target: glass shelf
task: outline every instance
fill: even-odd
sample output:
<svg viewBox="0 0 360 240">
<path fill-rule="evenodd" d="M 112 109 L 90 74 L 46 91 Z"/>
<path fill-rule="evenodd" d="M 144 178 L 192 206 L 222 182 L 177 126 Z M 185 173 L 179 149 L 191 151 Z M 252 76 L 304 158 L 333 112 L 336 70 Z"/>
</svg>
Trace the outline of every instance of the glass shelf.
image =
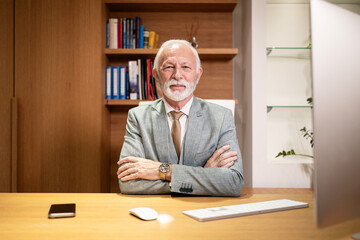
<svg viewBox="0 0 360 240">
<path fill-rule="evenodd" d="M 307 46 L 309 47 L 267 47 L 266 49 L 266 53 L 268 57 L 286 57 L 301 58 L 310 59 L 311 57 L 311 46 Z"/>
<path fill-rule="evenodd" d="M 312 108 L 312 106 L 308 105 L 267 105 L 267 108 Z"/>
<path fill-rule="evenodd" d="M 304 49 L 305 51 L 305 49 L 309 50 L 312 48 L 310 47 L 268 47 L 265 49 L 270 50 L 291 50 L 294 49 L 292 50 L 300 49 Z"/>
<path fill-rule="evenodd" d="M 310 109 L 313 107 L 309 105 L 291 105 L 293 106 L 289 105 L 267 105 L 267 112 L 269 112 L 273 109 L 275 108 L 276 109 Z"/>
<path fill-rule="evenodd" d="M 310 0 L 267 0 L 266 3 L 269 4 L 309 4 L 310 2 Z"/>
</svg>

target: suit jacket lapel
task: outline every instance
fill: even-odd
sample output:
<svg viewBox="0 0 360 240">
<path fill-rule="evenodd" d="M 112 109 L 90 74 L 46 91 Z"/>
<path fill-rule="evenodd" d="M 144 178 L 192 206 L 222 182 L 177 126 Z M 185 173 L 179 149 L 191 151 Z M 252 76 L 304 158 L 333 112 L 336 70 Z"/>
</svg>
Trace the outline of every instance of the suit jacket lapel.
<svg viewBox="0 0 360 240">
<path fill-rule="evenodd" d="M 154 132 L 155 147 L 157 151 L 159 159 L 158 160 L 162 162 L 167 162 L 172 164 L 176 164 L 178 160 L 175 148 L 172 142 L 171 136 L 169 128 L 166 114 L 164 104 L 162 100 L 160 100 L 153 105 L 152 123 Z"/>
<path fill-rule="evenodd" d="M 194 161 L 197 150 L 196 148 L 198 143 L 200 142 L 202 133 L 202 128 L 204 121 L 204 117 L 203 112 L 201 108 L 201 106 L 197 99 L 194 96 L 194 100 L 192 106 L 190 110 L 188 122 L 188 126 L 184 140 L 185 141 L 183 145 L 184 163 L 182 164 L 192 166 Z"/>
</svg>

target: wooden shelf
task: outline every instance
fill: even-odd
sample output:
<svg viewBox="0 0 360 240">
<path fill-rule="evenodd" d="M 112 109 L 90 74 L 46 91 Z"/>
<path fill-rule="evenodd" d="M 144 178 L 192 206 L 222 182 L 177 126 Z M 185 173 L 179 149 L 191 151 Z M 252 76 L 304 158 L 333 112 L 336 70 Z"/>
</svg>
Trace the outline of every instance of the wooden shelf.
<svg viewBox="0 0 360 240">
<path fill-rule="evenodd" d="M 105 100 L 105 105 L 110 106 L 138 106 L 139 104 L 139 102 L 145 102 L 148 100 Z M 235 104 L 238 104 L 238 100 L 236 98 L 235 100 Z M 226 100 L 230 100 L 228 99 L 223 99 Z"/>
<path fill-rule="evenodd" d="M 159 49 L 105 49 L 104 52 L 107 57 L 111 60 L 119 59 L 142 58 L 154 58 L 158 50 Z M 197 50 L 201 59 L 204 60 L 219 59 L 226 60 L 230 60 L 238 54 L 238 48 L 199 48 Z"/>
<path fill-rule="evenodd" d="M 134 12 L 232 12 L 237 4 L 237 0 L 174 0 L 170 1 L 166 0 L 105 0 L 104 2 L 107 7 L 110 11 Z"/>
<path fill-rule="evenodd" d="M 112 106 L 135 106 L 139 105 L 139 102 L 142 101 L 147 101 L 145 100 L 105 100 L 105 105 Z"/>
</svg>

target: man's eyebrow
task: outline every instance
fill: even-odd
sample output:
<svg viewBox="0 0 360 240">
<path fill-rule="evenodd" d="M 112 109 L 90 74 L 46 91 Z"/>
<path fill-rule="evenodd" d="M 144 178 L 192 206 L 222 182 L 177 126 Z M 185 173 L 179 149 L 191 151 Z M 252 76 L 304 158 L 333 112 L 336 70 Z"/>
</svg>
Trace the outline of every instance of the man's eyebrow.
<svg viewBox="0 0 360 240">
<path fill-rule="evenodd" d="M 184 61 L 179 64 L 183 65 L 186 64 L 184 65 L 189 65 L 191 62 L 188 61 Z"/>
<path fill-rule="evenodd" d="M 174 64 L 173 60 L 166 60 L 162 63 L 165 64 Z"/>
</svg>

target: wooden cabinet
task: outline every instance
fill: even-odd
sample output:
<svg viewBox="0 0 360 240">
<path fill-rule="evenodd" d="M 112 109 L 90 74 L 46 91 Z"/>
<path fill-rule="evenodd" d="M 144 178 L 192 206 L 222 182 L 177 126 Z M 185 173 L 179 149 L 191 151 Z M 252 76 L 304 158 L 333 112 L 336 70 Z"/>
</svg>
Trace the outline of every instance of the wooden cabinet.
<svg viewBox="0 0 360 240">
<path fill-rule="evenodd" d="M 110 0 L 104 0 L 104 5 L 102 25 L 102 32 L 103 56 L 105 56 L 102 67 L 103 74 L 102 82 L 105 87 L 105 66 L 126 66 L 129 60 L 135 60 L 141 58 L 154 58 L 158 49 L 106 49 L 106 22 L 109 17 L 116 18 L 126 17 L 133 18 L 140 15 L 143 25 L 159 34 L 159 44 L 171 39 L 188 39 L 187 30 L 191 28 L 191 24 L 198 25 L 198 31 L 196 37 L 199 45 L 198 50 L 201 59 L 204 72 L 195 92 L 196 97 L 216 99 L 233 99 L 233 58 L 238 52 L 237 48 L 233 48 L 233 12 L 237 2 L 236 0 L 201 0 L 197 1 L 181 0 L 170 1 Z M 103 87 L 103 94 L 104 104 L 110 112 L 110 147 L 111 151 L 110 164 L 110 173 L 111 181 L 110 192 L 119 192 L 116 170 L 125 132 L 127 113 L 130 108 L 137 106 L 139 101 L 121 100 L 114 100 L 106 101 Z"/>
<path fill-rule="evenodd" d="M 73 1 L 53 0 L 15 0 L 15 58 L 14 95 L 18 102 L 17 181 L 18 192 L 109 192 L 108 168 L 109 144 L 107 110 L 103 105 L 101 90 L 102 85 L 101 78 L 101 11 L 102 3 L 98 0 L 77 0 Z"/>
<path fill-rule="evenodd" d="M 14 67 L 13 44 L 14 39 L 13 28 L 13 0 L 4 0 L 0 2 L 0 14 L 1 18 L 0 25 L 0 95 L 0 167 L 0 192 L 8 192 L 12 190 L 12 162 L 11 145 L 12 133 L 11 129 L 12 117 L 12 112 L 11 99 L 12 101 L 14 87 L 13 82 Z"/>
</svg>

